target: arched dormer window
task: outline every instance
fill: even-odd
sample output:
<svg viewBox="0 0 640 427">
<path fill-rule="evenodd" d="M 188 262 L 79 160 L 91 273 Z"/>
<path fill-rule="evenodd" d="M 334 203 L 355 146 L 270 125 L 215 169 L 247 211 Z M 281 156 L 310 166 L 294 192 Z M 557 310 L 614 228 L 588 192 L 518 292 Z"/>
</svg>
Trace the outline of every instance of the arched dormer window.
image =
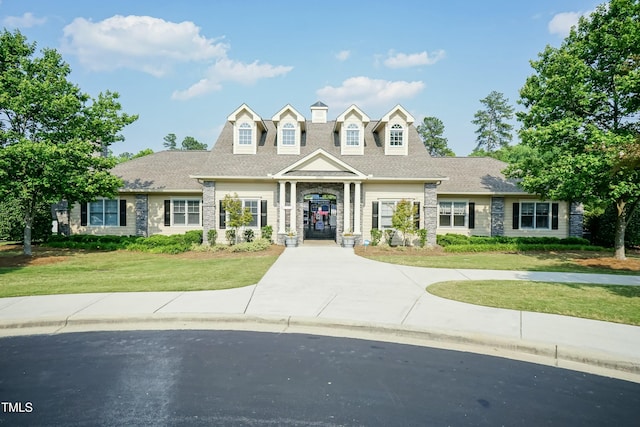
<svg viewBox="0 0 640 427">
<path fill-rule="evenodd" d="M 391 126 L 389 138 L 390 146 L 393 146 L 398 147 L 403 146 L 404 143 L 403 138 L 404 132 L 403 127 L 399 124 L 395 124 Z"/>
<path fill-rule="evenodd" d="M 244 123 L 240 124 L 238 132 L 238 145 L 250 145 L 253 143 L 252 134 L 252 126 L 248 123 Z"/>
<path fill-rule="evenodd" d="M 358 146 L 360 143 L 360 136 L 359 131 L 360 133 L 359 126 L 356 124 L 352 123 L 347 126 L 346 135 L 346 145 L 349 146 Z"/>
<path fill-rule="evenodd" d="M 283 125 L 282 132 L 282 146 L 294 146 L 296 143 L 296 137 L 295 126 L 291 123 L 287 123 Z"/>
</svg>

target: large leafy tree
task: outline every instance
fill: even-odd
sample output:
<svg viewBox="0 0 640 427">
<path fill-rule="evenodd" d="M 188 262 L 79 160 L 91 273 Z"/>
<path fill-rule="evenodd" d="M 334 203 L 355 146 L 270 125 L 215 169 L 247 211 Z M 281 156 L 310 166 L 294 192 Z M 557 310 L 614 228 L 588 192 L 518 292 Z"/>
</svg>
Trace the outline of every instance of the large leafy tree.
<svg viewBox="0 0 640 427">
<path fill-rule="evenodd" d="M 626 226 L 640 202 L 640 127 L 638 121 L 640 110 L 640 6 L 639 0 L 613 0 L 599 6 L 591 16 L 582 18 L 559 48 L 547 47 L 532 64 L 535 73 L 527 79 L 521 91 L 521 102 L 527 109 L 517 115 L 523 124 L 520 134 L 522 143 L 536 150 L 536 154 L 512 164 L 507 172 L 510 176 L 522 179 L 522 187 L 545 198 L 570 200 L 592 203 L 606 202 L 614 206 L 617 213 L 615 232 L 615 257 L 625 259 L 625 234 Z"/>
<path fill-rule="evenodd" d="M 448 146 L 448 140 L 443 136 L 444 130 L 444 125 L 440 118 L 428 116 L 429 117 L 424 117 L 423 122 L 417 126 L 417 130 L 422 140 L 430 155 L 439 157 L 450 156 L 455 156 L 455 154 Z"/>
<path fill-rule="evenodd" d="M 477 111 L 474 116 L 473 124 L 478 126 L 476 132 L 476 146 L 475 150 L 483 150 L 489 152 L 493 152 L 500 148 L 507 146 L 512 140 L 512 131 L 513 127 L 508 121 L 513 118 L 514 108 L 508 104 L 508 99 L 501 93 L 493 90 L 488 96 L 480 100 L 485 108 Z"/>
<path fill-rule="evenodd" d="M 56 50 L 44 48 L 37 57 L 35 44 L 30 44 L 19 31 L 11 32 L 4 30 L 0 35 L 0 199 L 11 196 L 19 209 L 24 228 L 24 254 L 31 255 L 31 232 L 36 211 L 43 203 L 53 203 L 65 198 L 70 203 L 92 200 L 99 196 L 113 196 L 122 182 L 109 172 L 116 162 L 102 154 L 107 152 L 110 145 L 124 138 L 118 132 L 138 118 L 120 112 L 117 93 L 107 92 L 92 99 L 67 79 L 71 69 Z"/>
</svg>

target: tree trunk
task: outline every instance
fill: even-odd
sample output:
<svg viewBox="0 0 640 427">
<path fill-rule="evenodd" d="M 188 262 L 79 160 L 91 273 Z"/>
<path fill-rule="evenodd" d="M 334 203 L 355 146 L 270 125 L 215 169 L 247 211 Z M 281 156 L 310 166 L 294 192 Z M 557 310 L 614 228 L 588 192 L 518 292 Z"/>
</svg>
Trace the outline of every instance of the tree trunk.
<svg viewBox="0 0 640 427">
<path fill-rule="evenodd" d="M 23 242 L 23 254 L 27 256 L 32 256 L 32 247 L 31 243 L 32 237 L 33 213 L 34 212 L 30 211 L 25 214 L 25 224 Z"/>
<path fill-rule="evenodd" d="M 625 202 L 623 201 L 616 202 L 617 212 L 617 216 L 615 234 L 614 244 L 615 250 L 615 258 L 619 260 L 626 260 L 625 245 L 625 235 L 627 222 L 626 219 Z"/>
</svg>

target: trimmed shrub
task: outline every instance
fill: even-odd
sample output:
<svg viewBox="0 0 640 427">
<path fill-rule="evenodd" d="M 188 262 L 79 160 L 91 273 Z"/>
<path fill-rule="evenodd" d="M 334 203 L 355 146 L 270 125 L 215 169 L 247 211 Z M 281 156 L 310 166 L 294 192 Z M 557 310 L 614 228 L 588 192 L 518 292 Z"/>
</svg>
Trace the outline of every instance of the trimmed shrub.
<svg viewBox="0 0 640 427">
<path fill-rule="evenodd" d="M 418 229 L 417 232 L 419 241 L 419 245 L 422 249 L 423 248 L 426 246 L 427 234 L 427 230 L 425 229 Z"/>
<path fill-rule="evenodd" d="M 207 234 L 208 240 L 209 245 L 213 245 L 212 246 L 216 244 L 217 234 L 217 230 L 213 229 L 210 229 Z"/>
<path fill-rule="evenodd" d="M 377 246 L 382 238 L 382 231 L 378 229 L 372 229 L 371 232 L 371 245 L 373 246 Z"/>
<path fill-rule="evenodd" d="M 261 228 L 261 238 L 271 242 L 272 240 L 273 231 L 273 227 L 269 225 L 268 225 Z"/>
<path fill-rule="evenodd" d="M 254 231 L 251 229 L 245 229 L 243 233 L 245 242 L 252 242 L 254 239 Z"/>
<path fill-rule="evenodd" d="M 264 239 L 258 239 L 251 242 L 243 242 L 229 247 L 229 252 L 256 252 L 265 250 L 269 248 L 271 244 L 268 240 Z"/>
<path fill-rule="evenodd" d="M 236 242 L 236 231 L 233 229 L 227 229 L 225 233 L 226 241 L 227 239 L 228 243 L 230 246 L 235 244 Z"/>
</svg>

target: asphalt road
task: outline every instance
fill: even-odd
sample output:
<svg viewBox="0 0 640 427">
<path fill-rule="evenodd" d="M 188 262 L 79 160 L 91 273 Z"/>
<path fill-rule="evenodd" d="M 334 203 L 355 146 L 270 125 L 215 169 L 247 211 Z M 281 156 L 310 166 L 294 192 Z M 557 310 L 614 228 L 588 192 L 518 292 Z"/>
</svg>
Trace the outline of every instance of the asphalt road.
<svg viewBox="0 0 640 427">
<path fill-rule="evenodd" d="M 288 426 L 545 426 L 637 426 L 640 419 L 640 384 L 539 365 L 467 353 L 380 342 L 306 335 L 221 331 L 138 331 L 132 332 L 101 332 L 0 338 L 0 425 L 131 426 L 141 425 Z"/>
</svg>

